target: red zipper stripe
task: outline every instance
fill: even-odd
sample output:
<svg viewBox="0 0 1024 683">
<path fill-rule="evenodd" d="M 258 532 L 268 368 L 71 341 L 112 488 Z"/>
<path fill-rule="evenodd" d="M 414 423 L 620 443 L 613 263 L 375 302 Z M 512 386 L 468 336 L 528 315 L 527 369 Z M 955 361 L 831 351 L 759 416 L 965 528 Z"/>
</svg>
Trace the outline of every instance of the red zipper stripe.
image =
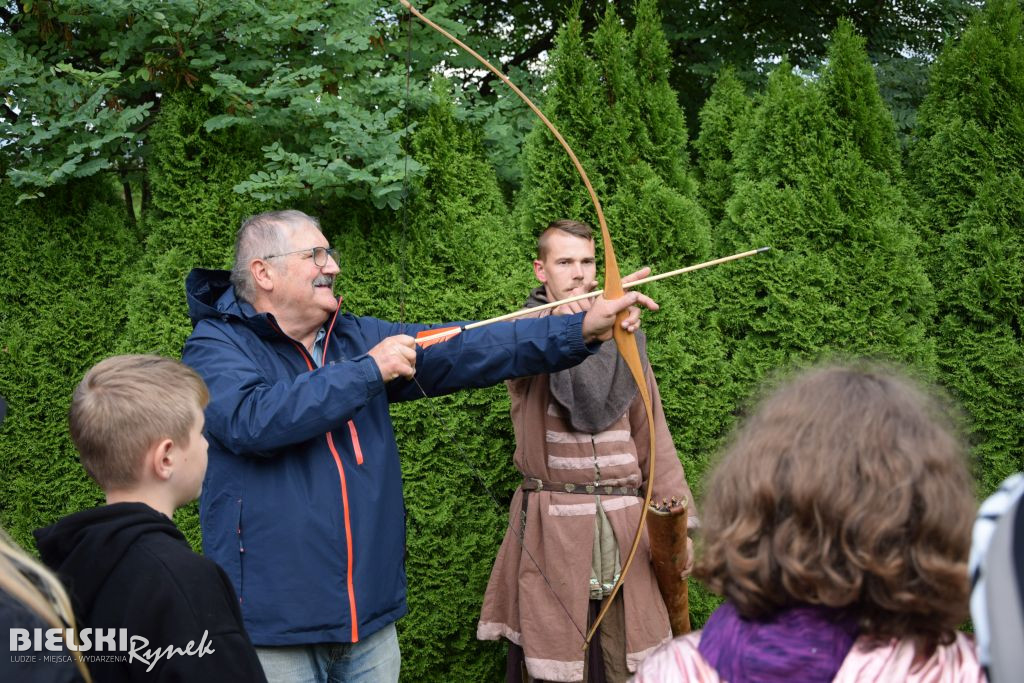
<svg viewBox="0 0 1024 683">
<path fill-rule="evenodd" d="M 349 428 L 357 464 L 362 465 L 363 463 L 363 455 L 359 441 L 358 435 L 354 421 L 349 420 L 348 425 Z"/>
<path fill-rule="evenodd" d="M 346 478 L 342 462 L 334 444 L 332 435 L 329 430 L 326 434 L 327 444 L 334 460 L 339 474 L 342 500 L 347 552 L 347 590 L 352 621 L 351 639 L 352 643 L 358 642 L 358 620 L 354 584 L 354 566 L 353 547 Z M 310 371 L 314 369 L 310 355 L 302 345 L 284 333 L 278 325 L 278 331 L 295 345 Z M 362 454 L 358 442 L 358 436 L 353 422 L 349 420 L 349 424 L 358 463 L 362 464 Z M 325 338 L 322 357 L 326 358 L 328 342 L 341 305 L 339 301 L 339 308 L 333 316 Z"/>
<path fill-rule="evenodd" d="M 342 462 L 333 442 L 332 434 L 328 432 L 326 436 L 328 445 L 336 464 L 340 477 L 342 498 L 345 502 L 343 511 L 348 559 L 347 576 L 347 587 L 352 620 L 351 642 L 358 642 L 358 622 L 354 586 L 353 573 L 354 569 L 351 524 L 347 499 L 347 484 Z"/>
</svg>

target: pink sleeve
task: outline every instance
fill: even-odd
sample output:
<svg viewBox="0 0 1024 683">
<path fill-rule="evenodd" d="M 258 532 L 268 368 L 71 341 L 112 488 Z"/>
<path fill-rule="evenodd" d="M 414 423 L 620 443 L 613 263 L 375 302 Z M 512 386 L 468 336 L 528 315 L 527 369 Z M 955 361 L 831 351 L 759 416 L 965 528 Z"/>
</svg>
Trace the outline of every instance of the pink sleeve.
<svg viewBox="0 0 1024 683">
<path fill-rule="evenodd" d="M 705 660 L 698 651 L 700 632 L 695 632 L 674 639 L 658 648 L 640 664 L 631 683 L 722 683 L 716 672 Z"/>
</svg>

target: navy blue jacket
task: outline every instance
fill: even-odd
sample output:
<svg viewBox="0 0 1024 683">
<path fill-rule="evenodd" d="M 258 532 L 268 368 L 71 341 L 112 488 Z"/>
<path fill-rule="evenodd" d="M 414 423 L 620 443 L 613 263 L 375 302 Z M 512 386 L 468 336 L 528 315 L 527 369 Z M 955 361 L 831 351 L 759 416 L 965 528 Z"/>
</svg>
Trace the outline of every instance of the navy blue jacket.
<svg viewBox="0 0 1024 683">
<path fill-rule="evenodd" d="M 285 335 L 270 314 L 260 314 L 234 294 L 226 271 L 195 269 L 185 283 L 194 330 L 184 347 L 183 361 L 203 375 L 212 398 L 206 410 L 209 463 L 200 500 L 204 553 L 223 567 L 239 595 L 244 622 L 254 644 L 261 646 L 356 642 L 403 616 L 407 612 L 404 561 L 405 523 L 399 458 L 388 403 L 423 397 L 415 382 L 399 379 L 385 384 L 368 350 L 387 336 L 416 333 L 429 327 L 336 313 L 328 320 L 323 367 L 317 368 L 302 344 Z M 504 379 L 560 370 L 580 362 L 598 347 L 583 344 L 582 313 L 496 324 L 462 333 L 451 340 L 417 351 L 416 378 L 428 395 L 440 395 L 464 388 L 488 386 Z"/>
</svg>

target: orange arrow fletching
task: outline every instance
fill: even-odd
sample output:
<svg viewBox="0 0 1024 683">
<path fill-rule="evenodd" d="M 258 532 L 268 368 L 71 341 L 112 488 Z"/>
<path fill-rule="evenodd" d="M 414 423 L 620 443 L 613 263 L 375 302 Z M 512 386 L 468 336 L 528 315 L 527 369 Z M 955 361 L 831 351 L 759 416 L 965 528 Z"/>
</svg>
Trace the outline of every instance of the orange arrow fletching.
<svg viewBox="0 0 1024 683">
<path fill-rule="evenodd" d="M 422 348 L 426 348 L 434 344 L 446 341 L 458 335 L 463 329 L 459 327 L 451 327 L 447 328 L 439 328 L 421 331 L 416 336 L 416 343 Z"/>
</svg>

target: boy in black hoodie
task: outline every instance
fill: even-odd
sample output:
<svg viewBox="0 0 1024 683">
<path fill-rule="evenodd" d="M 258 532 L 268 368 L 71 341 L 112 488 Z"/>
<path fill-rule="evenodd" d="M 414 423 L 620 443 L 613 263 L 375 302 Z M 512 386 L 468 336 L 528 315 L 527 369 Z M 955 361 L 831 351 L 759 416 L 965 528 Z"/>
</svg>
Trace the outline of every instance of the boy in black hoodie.
<svg viewBox="0 0 1024 683">
<path fill-rule="evenodd" d="M 114 643 L 83 652 L 96 681 L 246 681 L 266 680 L 243 624 L 236 595 L 221 567 L 193 552 L 171 519 L 175 509 L 197 498 L 207 466 L 207 442 L 202 433 L 208 392 L 201 378 L 185 364 L 157 356 L 116 356 L 100 362 L 89 371 L 75 390 L 70 411 L 71 435 L 86 471 L 105 492 L 107 505 L 73 514 L 35 533 L 42 560 L 57 572 L 67 587 L 84 632 L 115 634 Z"/>
</svg>

